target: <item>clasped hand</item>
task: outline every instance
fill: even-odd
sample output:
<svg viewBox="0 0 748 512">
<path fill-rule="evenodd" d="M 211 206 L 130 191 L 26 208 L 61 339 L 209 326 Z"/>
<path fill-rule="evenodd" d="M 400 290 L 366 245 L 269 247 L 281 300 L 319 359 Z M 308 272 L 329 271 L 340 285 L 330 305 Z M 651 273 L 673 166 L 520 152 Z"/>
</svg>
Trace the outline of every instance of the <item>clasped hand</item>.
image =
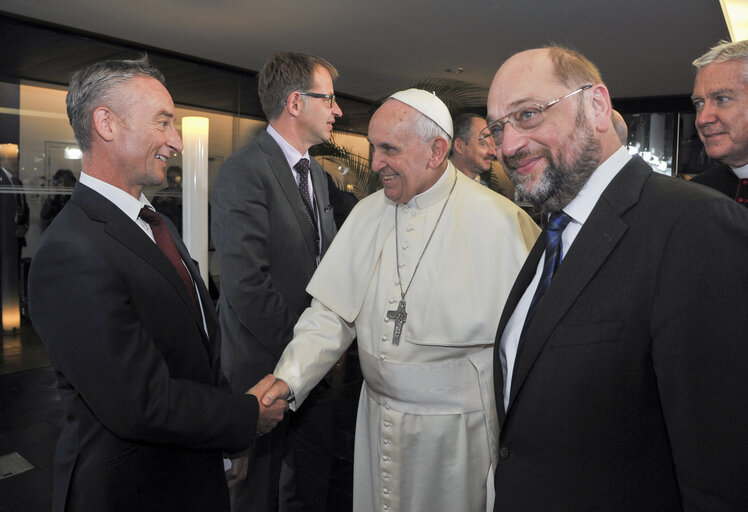
<svg viewBox="0 0 748 512">
<path fill-rule="evenodd" d="M 256 429 L 258 435 L 264 434 L 270 432 L 283 418 L 285 412 L 288 408 L 288 404 L 285 399 L 291 391 L 287 391 L 284 396 L 279 395 L 276 387 L 280 382 L 284 386 L 277 386 L 289 390 L 288 386 L 282 381 L 276 380 L 274 376 L 269 374 L 254 386 L 247 391 L 246 394 L 252 394 L 257 398 L 259 406 L 259 415 Z M 273 399 L 269 400 L 266 399 L 268 391 Z"/>
</svg>

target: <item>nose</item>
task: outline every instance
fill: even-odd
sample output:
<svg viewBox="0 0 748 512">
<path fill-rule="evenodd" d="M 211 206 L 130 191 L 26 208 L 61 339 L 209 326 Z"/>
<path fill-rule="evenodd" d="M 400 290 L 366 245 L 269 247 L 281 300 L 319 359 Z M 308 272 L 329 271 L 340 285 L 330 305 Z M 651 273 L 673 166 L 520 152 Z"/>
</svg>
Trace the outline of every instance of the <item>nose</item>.
<svg viewBox="0 0 748 512">
<path fill-rule="evenodd" d="M 379 155 L 381 153 L 375 150 L 371 150 L 371 167 L 374 172 L 379 172 L 387 166 L 384 161 Z"/>
<path fill-rule="evenodd" d="M 339 106 L 336 100 L 333 104 L 332 112 L 333 116 L 337 118 L 342 116 L 343 115 L 342 110 Z"/>
<path fill-rule="evenodd" d="M 172 151 L 177 153 L 181 153 L 183 149 L 183 144 L 180 136 L 175 127 L 171 125 L 171 129 L 169 131 L 169 136 L 167 140 L 167 144 Z"/>
<path fill-rule="evenodd" d="M 695 124 L 697 128 L 707 125 L 716 121 L 716 117 L 713 109 L 709 101 L 705 101 L 703 105 L 696 115 Z"/>
<path fill-rule="evenodd" d="M 504 156 L 510 157 L 513 156 L 516 152 L 527 144 L 527 137 L 516 129 L 514 127 L 511 123 L 507 123 L 504 127 L 503 140 L 502 139 L 501 150 Z M 494 151 L 495 155 L 496 151 Z"/>
</svg>

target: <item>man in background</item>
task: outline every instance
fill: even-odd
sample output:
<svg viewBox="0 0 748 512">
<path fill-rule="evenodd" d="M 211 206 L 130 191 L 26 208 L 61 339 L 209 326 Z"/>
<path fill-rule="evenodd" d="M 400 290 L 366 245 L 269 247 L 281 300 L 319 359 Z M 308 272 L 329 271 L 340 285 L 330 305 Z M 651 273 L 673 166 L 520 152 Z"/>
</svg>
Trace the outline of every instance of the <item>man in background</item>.
<svg viewBox="0 0 748 512">
<path fill-rule="evenodd" d="M 309 154 L 310 146 L 329 141 L 335 120 L 343 114 L 335 100 L 333 81 L 337 76 L 335 68 L 324 59 L 300 53 L 279 53 L 266 62 L 258 75 L 258 94 L 270 125 L 254 140 L 229 157 L 219 171 L 214 187 L 212 205 L 212 232 L 221 268 L 219 313 L 222 335 L 222 365 L 235 393 L 272 371 L 292 335 L 294 325 L 311 300 L 305 288 L 336 232 L 333 209 L 328 193 L 328 181 L 322 168 Z M 329 383 L 323 380 L 311 394 L 310 407 L 256 442 L 250 450 L 248 461 L 248 478 L 236 484 L 231 491 L 233 512 L 257 511 L 290 510 L 325 511 L 332 446 L 332 397 Z M 237 459 L 238 466 L 247 463 Z"/>
<path fill-rule="evenodd" d="M 696 112 L 695 126 L 708 156 L 719 163 L 695 176 L 691 181 L 711 187 L 727 195 L 734 200 L 748 207 L 748 39 L 734 43 L 723 41 L 692 62 L 697 71 L 692 99 Z"/>
<path fill-rule="evenodd" d="M 182 221 L 182 189 L 181 185 L 182 179 L 182 169 L 178 166 L 174 165 L 168 167 L 166 174 L 167 186 L 158 192 L 152 203 L 155 209 L 161 214 L 166 216 L 173 222 L 181 237 L 183 228 Z"/>
<path fill-rule="evenodd" d="M 450 160 L 457 169 L 471 179 L 480 183 L 480 174 L 491 171 L 491 164 L 496 159 L 496 154 L 492 139 L 481 137 L 480 133 L 486 126 L 485 119 L 476 114 L 464 113 L 457 116 L 454 121 L 454 138 L 450 154 Z"/>
</svg>

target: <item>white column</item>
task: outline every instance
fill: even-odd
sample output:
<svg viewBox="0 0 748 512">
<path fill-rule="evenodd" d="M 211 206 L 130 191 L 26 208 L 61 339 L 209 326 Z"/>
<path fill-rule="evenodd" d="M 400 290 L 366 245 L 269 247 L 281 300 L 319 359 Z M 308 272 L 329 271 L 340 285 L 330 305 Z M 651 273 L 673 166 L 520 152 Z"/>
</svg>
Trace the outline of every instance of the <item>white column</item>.
<svg viewBox="0 0 748 512">
<path fill-rule="evenodd" d="M 183 117 L 182 122 L 182 136 L 184 148 L 182 153 L 183 173 L 182 179 L 183 201 L 183 239 L 192 257 L 199 263 L 201 276 L 207 286 L 208 280 L 208 161 L 209 119 L 204 117 Z"/>
</svg>

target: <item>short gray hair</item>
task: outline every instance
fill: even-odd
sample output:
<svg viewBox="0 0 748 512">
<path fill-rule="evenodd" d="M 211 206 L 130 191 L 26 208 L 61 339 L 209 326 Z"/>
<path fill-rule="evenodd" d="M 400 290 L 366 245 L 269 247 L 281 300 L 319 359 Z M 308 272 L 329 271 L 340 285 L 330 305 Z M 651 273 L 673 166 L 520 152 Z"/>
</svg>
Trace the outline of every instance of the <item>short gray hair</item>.
<svg viewBox="0 0 748 512">
<path fill-rule="evenodd" d="M 735 42 L 730 42 L 723 40 L 714 46 L 706 53 L 692 62 L 698 73 L 700 71 L 709 64 L 726 62 L 734 60 L 742 60 L 744 65 L 743 80 L 748 82 L 748 40 L 744 40 Z"/>
<path fill-rule="evenodd" d="M 165 85 L 164 75 L 156 68 L 150 64 L 146 55 L 136 60 L 110 60 L 97 63 L 77 71 L 72 77 L 66 98 L 67 114 L 80 148 L 84 153 L 91 149 L 93 124 L 92 115 L 94 110 L 102 105 L 113 109 L 117 103 L 116 96 L 117 89 L 126 81 L 139 76 L 153 78 Z"/>
</svg>

